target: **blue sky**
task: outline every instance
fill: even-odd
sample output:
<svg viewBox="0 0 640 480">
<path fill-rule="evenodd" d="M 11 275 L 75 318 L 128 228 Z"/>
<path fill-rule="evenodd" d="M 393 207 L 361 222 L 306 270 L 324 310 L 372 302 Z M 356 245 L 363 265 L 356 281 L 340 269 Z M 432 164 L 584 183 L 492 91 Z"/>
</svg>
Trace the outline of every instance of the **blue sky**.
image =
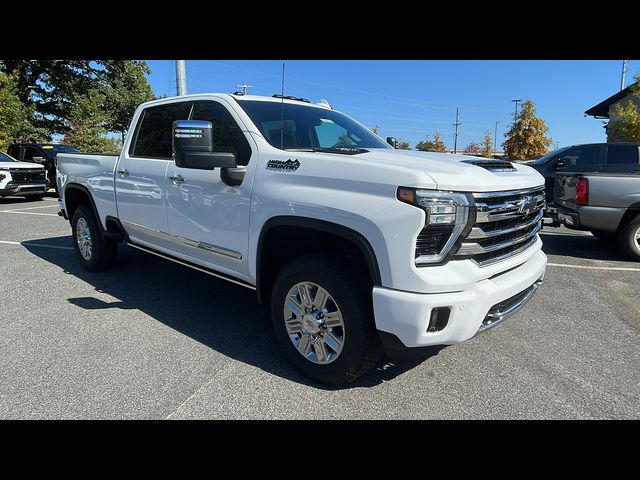
<svg viewBox="0 0 640 480">
<path fill-rule="evenodd" d="M 413 145 L 439 129 L 448 148 L 453 148 L 453 135 L 456 107 L 460 107 L 459 149 L 471 142 L 482 142 L 486 128 L 493 132 L 497 120 L 499 144 L 504 141 L 504 134 L 513 120 L 514 106 L 512 99 L 532 99 L 549 128 L 548 134 L 560 147 L 580 143 L 606 141 L 602 121 L 584 116 L 584 111 L 619 90 L 622 61 L 487 61 L 483 60 L 463 61 L 354 61 L 286 60 L 285 94 L 304 97 L 316 103 L 323 97 L 336 109 L 345 112 L 370 127 L 381 125 L 380 136 L 392 136 L 409 141 Z M 231 93 L 243 82 L 254 86 L 249 93 L 260 95 L 280 94 L 282 60 L 204 61 L 186 61 L 188 93 L 221 92 Z M 175 62 L 170 60 L 147 61 L 152 71 L 149 80 L 154 93 L 172 96 L 176 95 Z M 640 68 L 640 60 L 628 63 L 627 86 Z"/>
</svg>

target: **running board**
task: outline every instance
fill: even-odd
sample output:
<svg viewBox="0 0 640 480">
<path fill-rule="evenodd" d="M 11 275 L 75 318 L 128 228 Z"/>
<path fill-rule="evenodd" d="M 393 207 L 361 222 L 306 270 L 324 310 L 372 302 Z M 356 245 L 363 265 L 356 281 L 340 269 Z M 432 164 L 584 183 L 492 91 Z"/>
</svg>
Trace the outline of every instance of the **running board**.
<svg viewBox="0 0 640 480">
<path fill-rule="evenodd" d="M 127 241 L 127 245 L 135 249 L 143 251 L 159 257 L 168 260 L 221 279 L 255 291 L 257 287 L 241 280 L 232 277 L 220 272 L 215 272 L 211 270 L 184 260 L 178 259 L 170 255 L 145 247 L 140 246 Z"/>
</svg>

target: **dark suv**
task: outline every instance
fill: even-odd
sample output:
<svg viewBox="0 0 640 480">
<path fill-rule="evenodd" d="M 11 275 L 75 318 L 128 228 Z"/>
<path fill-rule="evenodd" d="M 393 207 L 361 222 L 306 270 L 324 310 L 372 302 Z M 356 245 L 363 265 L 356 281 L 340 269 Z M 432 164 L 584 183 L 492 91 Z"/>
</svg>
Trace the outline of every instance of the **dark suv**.
<svg viewBox="0 0 640 480">
<path fill-rule="evenodd" d="M 640 143 L 620 142 L 618 143 L 603 143 L 576 145 L 568 147 L 563 147 L 535 160 L 525 163 L 539 171 L 545 178 L 545 185 L 546 201 L 549 206 L 554 202 L 554 186 L 556 173 L 572 172 L 577 173 L 591 173 L 595 172 L 624 174 L 637 171 L 639 167 L 639 155 Z"/>
<path fill-rule="evenodd" d="M 58 153 L 76 153 L 80 151 L 67 145 L 44 143 L 21 143 L 9 145 L 7 152 L 10 156 L 20 161 L 38 163 L 42 164 L 45 168 L 47 173 L 47 180 L 49 188 L 54 187 L 57 193 L 56 176 L 56 157 Z"/>
</svg>

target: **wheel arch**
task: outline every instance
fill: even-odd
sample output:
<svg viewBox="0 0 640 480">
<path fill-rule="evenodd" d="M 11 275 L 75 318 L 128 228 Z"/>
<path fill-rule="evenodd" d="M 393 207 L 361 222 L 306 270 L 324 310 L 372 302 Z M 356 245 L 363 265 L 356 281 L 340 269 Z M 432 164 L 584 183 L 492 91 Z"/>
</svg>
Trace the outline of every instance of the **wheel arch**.
<svg viewBox="0 0 640 480">
<path fill-rule="evenodd" d="M 290 216 L 278 216 L 271 218 L 265 222 L 261 229 L 257 245 L 256 258 L 256 291 L 259 303 L 264 304 L 269 303 L 273 282 L 280 268 L 287 262 L 305 253 L 312 253 L 316 251 L 322 251 L 335 246 L 351 246 L 356 249 L 367 272 L 372 285 L 381 285 L 381 277 L 379 264 L 374 250 L 370 242 L 359 232 L 349 227 L 333 222 L 308 217 Z M 295 229 L 297 235 L 303 239 L 307 239 L 312 235 L 318 235 L 322 240 L 313 245 L 311 251 L 297 252 L 293 251 L 290 255 L 268 255 L 268 250 L 277 239 L 279 233 L 284 233 L 291 229 Z M 318 249 L 318 244 L 324 245 Z"/>
</svg>

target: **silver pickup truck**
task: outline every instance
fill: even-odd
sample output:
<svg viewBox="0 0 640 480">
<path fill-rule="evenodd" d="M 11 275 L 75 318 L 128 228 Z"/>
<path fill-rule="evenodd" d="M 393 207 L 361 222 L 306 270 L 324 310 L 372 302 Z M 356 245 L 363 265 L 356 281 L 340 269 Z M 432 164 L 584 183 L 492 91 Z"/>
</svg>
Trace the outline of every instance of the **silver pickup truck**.
<svg viewBox="0 0 640 480">
<path fill-rule="evenodd" d="M 554 188 L 555 203 L 551 208 L 552 216 L 569 228 L 590 231 L 598 238 L 605 241 L 617 240 L 622 250 L 634 260 L 640 261 L 640 165 L 628 165 L 627 172 L 610 173 L 605 171 L 590 173 L 557 173 Z"/>
</svg>

